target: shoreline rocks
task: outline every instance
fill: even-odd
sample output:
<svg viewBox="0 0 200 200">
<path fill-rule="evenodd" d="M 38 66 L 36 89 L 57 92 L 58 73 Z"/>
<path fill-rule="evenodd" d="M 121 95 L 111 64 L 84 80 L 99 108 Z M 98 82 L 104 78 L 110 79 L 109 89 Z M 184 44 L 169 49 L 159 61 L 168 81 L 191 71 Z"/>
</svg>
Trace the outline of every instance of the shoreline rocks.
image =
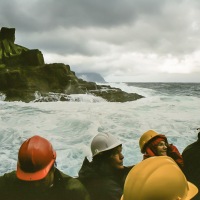
<svg viewBox="0 0 200 200">
<path fill-rule="evenodd" d="M 15 39 L 15 29 L 3 27 L 0 32 L 0 92 L 6 95 L 5 101 L 18 101 L 29 102 L 35 100 L 35 92 L 38 91 L 43 97 L 47 97 L 50 92 L 54 93 L 58 93 L 66 95 L 75 94 L 92 94 L 96 96 L 101 97 L 107 101 L 112 102 L 120 102 L 133 101 L 139 99 L 144 97 L 140 95 L 135 93 L 127 93 L 118 88 L 112 88 L 106 85 L 98 85 L 94 82 L 88 82 L 78 78 L 75 73 L 76 72 L 71 71 L 70 66 L 62 63 L 45 64 L 42 52 L 37 49 L 31 50 L 25 47 L 23 47 L 14 43 Z M 63 98 L 63 100 L 67 101 L 67 98 Z"/>
</svg>

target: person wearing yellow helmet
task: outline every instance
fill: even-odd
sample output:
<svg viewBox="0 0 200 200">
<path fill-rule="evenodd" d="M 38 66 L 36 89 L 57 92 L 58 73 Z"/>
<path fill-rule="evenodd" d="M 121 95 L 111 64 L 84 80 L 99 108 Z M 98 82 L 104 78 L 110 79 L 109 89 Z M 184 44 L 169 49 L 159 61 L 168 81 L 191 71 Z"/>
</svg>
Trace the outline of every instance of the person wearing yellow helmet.
<svg viewBox="0 0 200 200">
<path fill-rule="evenodd" d="M 7 173 L 0 177 L 0 196 L 2 200 L 42 200 L 77 200 L 75 199 L 84 200 L 89 200 L 89 195 L 87 191 L 80 181 L 65 174 L 58 170 L 55 163 L 56 159 L 56 152 L 49 141 L 41 136 L 36 135 L 23 142 L 19 150 L 18 155 L 17 170 L 9 173 Z"/>
<path fill-rule="evenodd" d="M 129 173 L 127 177 L 125 182 L 123 196 L 122 194 L 121 200 L 189 200 L 195 196 L 198 192 L 197 187 L 193 184 L 187 181 L 185 176 L 181 170 L 173 159 L 167 156 L 156 156 L 142 161 L 134 166 Z"/>
<path fill-rule="evenodd" d="M 122 194 L 125 179 L 128 173 L 132 167 L 127 167 L 123 165 L 123 161 L 124 157 L 122 153 L 122 143 L 113 135 L 109 133 L 99 133 L 92 139 L 91 146 L 91 151 L 93 157 L 91 163 L 86 157 L 80 170 L 78 179 L 84 184 L 89 193 L 92 200 L 119 200 Z"/>
<path fill-rule="evenodd" d="M 145 159 L 154 156 L 168 156 L 172 158 L 178 165 L 183 171 L 183 169 L 184 164 L 183 163 L 183 159 L 180 153 L 177 148 L 177 147 L 172 144 L 169 144 L 166 136 L 162 134 L 159 134 L 153 130 L 148 130 L 147 132 L 143 133 L 141 137 L 140 136 L 139 144 L 141 151 L 144 155 L 143 154 L 143 159 Z"/>
</svg>

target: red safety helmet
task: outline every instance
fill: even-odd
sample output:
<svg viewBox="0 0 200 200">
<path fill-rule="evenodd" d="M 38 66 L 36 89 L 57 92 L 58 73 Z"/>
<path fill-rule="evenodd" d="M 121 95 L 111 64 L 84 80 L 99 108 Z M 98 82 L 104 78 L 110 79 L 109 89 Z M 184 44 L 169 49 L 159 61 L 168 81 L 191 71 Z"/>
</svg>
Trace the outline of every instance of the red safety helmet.
<svg viewBox="0 0 200 200">
<path fill-rule="evenodd" d="M 36 135 L 30 138 L 24 142 L 21 146 L 19 150 L 18 156 L 17 171 L 17 177 L 21 180 L 30 181 L 34 181 L 39 180 L 45 178 L 54 163 L 56 159 L 56 153 L 52 146 L 50 142 L 44 138 L 41 137 Z"/>
</svg>

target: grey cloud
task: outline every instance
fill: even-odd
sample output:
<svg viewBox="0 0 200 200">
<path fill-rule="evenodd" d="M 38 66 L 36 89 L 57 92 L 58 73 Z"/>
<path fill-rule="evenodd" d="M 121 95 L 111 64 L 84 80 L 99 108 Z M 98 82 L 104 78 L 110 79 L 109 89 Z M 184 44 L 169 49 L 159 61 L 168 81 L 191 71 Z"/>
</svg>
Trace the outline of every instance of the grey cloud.
<svg viewBox="0 0 200 200">
<path fill-rule="evenodd" d="M 31 1 L 21 0 L 1 0 L 0 5 L 0 22 L 1 26 L 13 27 L 16 28 L 16 42 L 28 48 L 37 48 L 49 54 L 57 54 L 62 56 L 79 55 L 92 60 L 82 64 L 77 64 L 77 66 L 90 68 L 91 70 L 95 67 L 89 67 L 88 63 L 106 72 L 104 66 L 111 71 L 114 69 L 120 70 L 116 63 L 107 61 L 107 57 L 112 57 L 113 54 L 118 56 L 126 54 L 136 53 L 141 54 L 155 54 L 159 57 L 163 57 L 170 55 L 182 59 L 199 51 L 199 47 L 200 41 L 199 37 L 200 33 L 200 24 L 199 20 L 200 16 L 200 1 L 194 0 L 147 0 L 110 0 L 106 1 L 94 0 L 35 0 Z M 102 67 L 94 63 L 102 59 Z M 132 67 L 140 64 L 139 63 L 131 63 Z M 93 60 L 96 56 L 98 60 Z"/>
<path fill-rule="evenodd" d="M 41 30 L 47 30 L 56 28 L 60 26 L 63 26 L 67 28 L 74 27 L 82 27 L 80 28 L 89 27 L 107 27 L 119 26 L 123 24 L 127 24 L 132 23 L 140 16 L 144 14 L 148 15 L 155 14 L 160 11 L 163 5 L 165 5 L 166 0 L 161 1 L 157 0 L 149 1 L 147 4 L 147 1 L 135 0 L 123 0 L 125 1 L 117 0 L 110 0 L 106 2 L 95 0 L 58 0 L 60 1 L 53 0 L 31 1 L 31 2 L 12 0 L 8 1 L 4 0 L 1 3 L 2 5 L 0 9 L 2 15 L 8 17 L 10 24 L 18 24 L 22 29 L 22 25 L 28 30 L 32 30 L 32 27 Z"/>
</svg>

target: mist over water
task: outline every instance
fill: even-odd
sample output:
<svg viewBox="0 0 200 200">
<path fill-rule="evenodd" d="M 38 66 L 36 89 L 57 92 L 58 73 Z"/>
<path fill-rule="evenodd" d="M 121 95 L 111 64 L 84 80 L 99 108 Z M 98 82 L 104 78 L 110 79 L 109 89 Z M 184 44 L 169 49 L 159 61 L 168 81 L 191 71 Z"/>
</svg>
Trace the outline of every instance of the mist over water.
<svg viewBox="0 0 200 200">
<path fill-rule="evenodd" d="M 174 83 L 108 83 L 113 87 L 117 87 L 122 89 L 127 92 L 131 92 L 140 94 L 146 97 L 136 101 L 123 103 L 116 103 L 106 102 L 98 97 L 98 99 L 90 95 L 78 95 L 80 102 L 75 101 L 67 102 L 44 102 L 40 103 L 6 102 L 0 98 L 0 175 L 16 169 L 18 150 L 23 141 L 36 134 L 49 139 L 57 153 L 57 168 L 72 176 L 76 176 L 86 155 L 91 160 L 90 146 L 90 142 L 95 135 L 100 132 L 108 132 L 113 134 L 121 140 L 123 144 L 124 165 L 134 165 L 142 160 L 138 142 L 141 135 L 147 130 L 152 129 L 167 136 L 169 142 L 177 146 L 180 152 L 189 144 L 193 142 L 197 139 L 197 135 L 196 128 L 200 127 L 200 83 L 191 84 L 179 83 L 172 85 Z"/>
</svg>

